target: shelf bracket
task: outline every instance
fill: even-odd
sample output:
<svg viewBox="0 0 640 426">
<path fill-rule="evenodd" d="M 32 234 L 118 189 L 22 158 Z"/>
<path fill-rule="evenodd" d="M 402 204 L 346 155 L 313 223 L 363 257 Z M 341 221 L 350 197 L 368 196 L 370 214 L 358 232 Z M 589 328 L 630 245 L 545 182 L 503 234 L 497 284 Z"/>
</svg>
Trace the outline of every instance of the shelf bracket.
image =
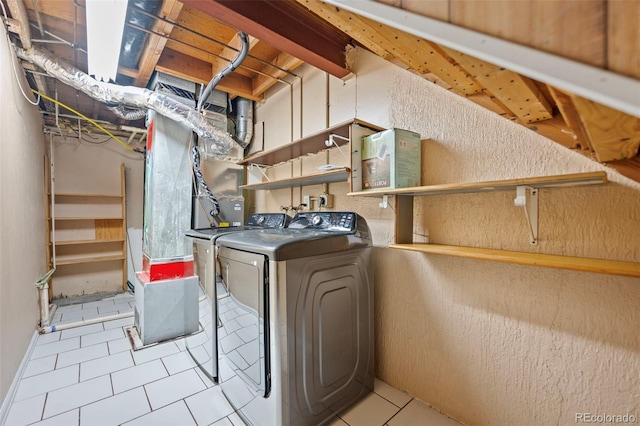
<svg viewBox="0 0 640 426">
<path fill-rule="evenodd" d="M 530 239 L 531 245 L 537 245 L 538 239 L 538 189 L 531 187 L 522 185 L 516 187 L 516 197 L 513 204 L 517 207 L 523 207 L 524 211 L 529 227 Z"/>
<path fill-rule="evenodd" d="M 389 204 L 388 203 L 388 195 L 383 195 L 382 198 L 382 202 L 379 203 L 379 207 L 384 209 L 388 208 Z"/>
</svg>

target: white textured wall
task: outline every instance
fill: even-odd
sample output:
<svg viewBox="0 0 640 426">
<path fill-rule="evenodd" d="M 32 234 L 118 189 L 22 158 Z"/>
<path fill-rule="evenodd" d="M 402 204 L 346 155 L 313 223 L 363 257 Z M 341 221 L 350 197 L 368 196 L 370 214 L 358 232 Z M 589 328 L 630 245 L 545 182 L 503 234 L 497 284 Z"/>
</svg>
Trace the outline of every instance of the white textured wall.
<svg viewBox="0 0 640 426">
<path fill-rule="evenodd" d="M 378 377 L 467 424 L 524 425 L 575 424 L 575 413 L 634 415 L 640 420 L 640 279 L 390 250 L 385 246 L 393 240 L 393 209 L 379 209 L 377 199 L 346 197 L 347 183 L 329 184 L 337 209 L 357 211 L 365 217 L 373 231 L 376 250 L 376 370 Z M 345 82 L 330 78 L 329 116 L 332 124 L 356 117 L 384 127 L 398 127 L 416 131 L 433 140 L 424 147 L 423 184 L 466 182 L 606 170 L 611 182 L 607 186 L 546 189 L 540 191 L 540 241 L 537 247 L 530 246 L 523 212 L 514 207 L 512 192 L 423 197 L 416 204 L 416 232 L 429 231 L 431 242 L 624 260 L 640 262 L 640 185 L 625 178 L 518 125 L 512 123 L 358 48 L 349 53 L 355 76 Z M 259 192 L 257 210 L 276 211 L 282 203 L 296 203 L 303 193 L 315 194 L 322 186 Z M 315 166 L 315 161 L 302 160 L 276 167 L 271 173 L 281 176 Z M 272 114 L 283 106 L 269 100 L 260 107 L 258 116 Z"/>
<path fill-rule="evenodd" d="M 13 52 L 8 48 L 4 24 L 0 27 L 0 164 L 0 402 L 4 399 L 36 328 L 39 317 L 37 295 L 34 284 L 46 271 L 45 247 L 44 168 L 45 146 L 41 120 L 37 107 L 30 105 L 23 97 L 14 77 L 11 56 Z M 19 74 L 22 86 L 30 90 L 20 68 Z"/>
</svg>

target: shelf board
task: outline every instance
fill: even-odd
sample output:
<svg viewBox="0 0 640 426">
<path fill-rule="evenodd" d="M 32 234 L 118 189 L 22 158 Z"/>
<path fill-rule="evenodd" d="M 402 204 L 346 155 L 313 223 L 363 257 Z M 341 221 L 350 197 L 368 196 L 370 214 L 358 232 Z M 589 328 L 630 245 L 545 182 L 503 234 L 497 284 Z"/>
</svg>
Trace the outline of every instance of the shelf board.
<svg viewBox="0 0 640 426">
<path fill-rule="evenodd" d="M 350 138 L 350 125 L 355 124 L 377 131 L 384 129 L 357 119 L 354 119 L 349 121 L 342 123 L 292 142 L 273 149 L 255 154 L 237 163 L 240 165 L 246 165 L 253 164 L 265 166 L 270 166 L 284 162 L 292 159 L 321 151 L 327 149 L 325 142 L 330 134 L 335 134 L 346 138 Z M 337 138 L 334 140 L 339 146 L 348 144 L 350 142 Z"/>
<path fill-rule="evenodd" d="M 572 270 L 635 277 L 640 277 L 640 263 L 623 261 L 566 256 L 534 253 L 457 246 L 434 244 L 392 244 L 389 248 L 396 249 L 414 251 L 425 253 L 494 261 L 534 266 L 538 266 Z"/>
<path fill-rule="evenodd" d="M 114 198 L 119 199 L 124 196 L 120 194 L 103 194 L 81 193 L 54 193 L 55 197 L 66 197 L 89 198 Z"/>
<path fill-rule="evenodd" d="M 93 240 L 78 240 L 60 241 L 56 241 L 55 244 L 57 246 L 68 246 L 77 245 L 94 244 L 109 243 L 113 243 L 124 242 L 124 239 L 105 239 L 101 240 L 95 239 Z"/>
<path fill-rule="evenodd" d="M 56 266 L 69 265 L 89 263 L 104 262 L 119 260 L 123 260 L 125 257 L 122 255 L 113 255 L 109 256 L 96 256 L 79 258 L 61 259 L 56 259 L 55 262 Z"/>
<path fill-rule="evenodd" d="M 91 220 L 122 220 L 125 218 L 119 217 L 55 217 L 56 222 L 57 221 L 72 221 Z"/>
<path fill-rule="evenodd" d="M 241 189 L 254 190 L 265 190 L 285 188 L 296 186 L 306 186 L 326 183 L 341 182 L 348 181 L 350 169 L 346 168 L 339 169 L 307 175 L 259 183 L 239 186 Z"/>
<path fill-rule="evenodd" d="M 420 196 L 454 194 L 462 193 L 487 192 L 505 190 L 512 190 L 519 186 L 528 186 L 536 188 L 561 187 L 603 184 L 607 183 L 607 179 L 606 172 L 602 171 L 594 172 L 548 176 L 534 177 L 504 180 L 455 184 L 444 184 L 406 188 L 390 189 L 381 189 L 353 192 L 348 193 L 349 196 L 372 196 L 395 195 Z"/>
</svg>

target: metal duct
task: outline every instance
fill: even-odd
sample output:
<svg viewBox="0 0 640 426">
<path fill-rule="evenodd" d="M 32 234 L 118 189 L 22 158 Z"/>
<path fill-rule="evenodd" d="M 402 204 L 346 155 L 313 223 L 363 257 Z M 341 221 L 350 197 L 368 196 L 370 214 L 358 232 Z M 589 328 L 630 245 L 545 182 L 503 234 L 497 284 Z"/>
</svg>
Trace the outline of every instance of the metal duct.
<svg viewBox="0 0 640 426">
<path fill-rule="evenodd" d="M 249 144 L 253 136 L 253 101 L 245 98 L 239 97 L 235 99 L 236 125 L 234 140 L 245 149 Z"/>
<path fill-rule="evenodd" d="M 76 68 L 55 59 L 49 54 L 35 48 L 27 50 L 15 47 L 19 57 L 38 66 L 46 71 L 51 76 L 101 102 L 114 105 L 123 105 L 137 109 L 150 109 L 187 127 L 204 139 L 209 139 L 213 141 L 210 145 L 212 155 L 224 158 L 236 144 L 232 136 L 228 133 L 210 124 L 204 116 L 193 109 L 161 93 L 131 86 L 122 86 L 98 81 Z"/>
<path fill-rule="evenodd" d="M 139 69 L 138 63 L 148 34 L 141 30 L 125 25 L 123 33 L 119 63 L 121 66 L 132 69 Z M 142 13 L 135 8 L 139 9 L 152 15 L 156 15 L 162 5 L 162 1 L 152 0 L 129 0 L 129 6 L 134 6 L 134 8 L 128 7 L 125 23 L 146 29 L 151 29 L 155 20 L 149 16 Z"/>
<path fill-rule="evenodd" d="M 121 105 L 111 106 L 107 107 L 110 111 L 114 113 L 118 117 L 127 120 L 136 120 L 141 119 L 145 117 L 147 113 L 147 109 L 134 109 Z"/>
</svg>

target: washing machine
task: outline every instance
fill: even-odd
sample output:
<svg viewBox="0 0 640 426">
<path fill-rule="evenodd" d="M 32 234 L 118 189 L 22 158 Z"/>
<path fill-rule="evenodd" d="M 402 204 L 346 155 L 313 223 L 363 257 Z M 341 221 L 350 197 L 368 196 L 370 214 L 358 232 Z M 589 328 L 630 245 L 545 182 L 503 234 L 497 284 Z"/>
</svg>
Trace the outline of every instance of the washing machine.
<svg viewBox="0 0 640 426">
<path fill-rule="evenodd" d="M 188 337 L 185 342 L 188 352 L 203 372 L 213 381 L 218 381 L 217 333 L 218 315 L 217 298 L 226 295 L 226 289 L 217 268 L 215 246 L 216 240 L 221 236 L 236 232 L 272 228 L 282 228 L 289 223 L 290 217 L 283 213 L 260 213 L 251 215 L 244 226 L 226 227 L 211 227 L 189 230 L 185 235 L 192 240 L 195 271 L 200 283 L 199 314 L 199 321 L 201 332 Z"/>
<path fill-rule="evenodd" d="M 218 238 L 216 242 L 222 277 L 229 292 L 219 300 L 221 326 L 217 335 L 220 364 L 220 385 L 224 394 L 246 423 L 257 426 L 290 425 L 321 425 L 335 420 L 335 416 L 369 393 L 374 387 L 374 350 L 372 245 L 369 228 L 362 217 L 352 212 L 313 212 L 297 214 L 286 228 L 232 233 Z"/>
</svg>

